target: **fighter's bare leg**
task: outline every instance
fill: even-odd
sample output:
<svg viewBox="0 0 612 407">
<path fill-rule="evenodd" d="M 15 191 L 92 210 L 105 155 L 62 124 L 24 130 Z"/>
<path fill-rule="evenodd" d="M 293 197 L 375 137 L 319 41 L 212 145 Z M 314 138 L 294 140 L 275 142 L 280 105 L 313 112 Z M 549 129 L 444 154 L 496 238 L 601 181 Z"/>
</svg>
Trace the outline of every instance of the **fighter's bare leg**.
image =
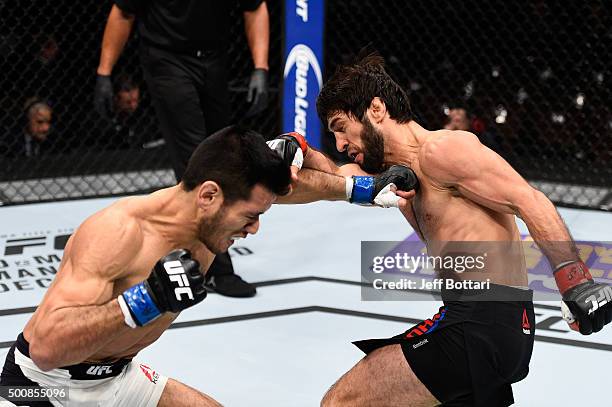
<svg viewBox="0 0 612 407">
<path fill-rule="evenodd" d="M 343 376 L 328 390 L 321 403 L 321 407 L 349 406 L 353 407 L 364 406 L 384 406 L 429 407 L 441 404 L 415 375 L 405 358 L 399 344 L 382 347 L 374 351 L 364 358 Z"/>
<path fill-rule="evenodd" d="M 204 407 L 220 407 L 222 405 L 210 397 L 203 393 L 173 379 L 169 378 L 164 389 L 161 397 L 158 403 L 158 407 L 187 407 L 191 406 Z"/>
</svg>

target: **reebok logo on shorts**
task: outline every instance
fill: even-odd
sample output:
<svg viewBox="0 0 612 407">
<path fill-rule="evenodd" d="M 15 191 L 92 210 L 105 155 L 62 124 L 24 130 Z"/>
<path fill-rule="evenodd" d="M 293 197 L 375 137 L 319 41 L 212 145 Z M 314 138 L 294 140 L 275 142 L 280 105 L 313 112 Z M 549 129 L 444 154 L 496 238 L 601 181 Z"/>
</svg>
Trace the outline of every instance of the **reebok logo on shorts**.
<svg viewBox="0 0 612 407">
<path fill-rule="evenodd" d="M 140 364 L 140 368 L 144 374 L 151 383 L 156 384 L 159 378 L 159 374 L 146 365 Z"/>
<path fill-rule="evenodd" d="M 530 325 L 527 314 L 526 313 L 526 309 L 523 310 L 522 323 L 522 329 L 524 334 L 528 335 L 531 333 L 530 329 Z"/>
<path fill-rule="evenodd" d="M 425 339 L 421 341 L 413 345 L 412 344 L 413 349 L 416 349 L 421 346 L 427 343 L 428 343 L 428 339 Z"/>
</svg>

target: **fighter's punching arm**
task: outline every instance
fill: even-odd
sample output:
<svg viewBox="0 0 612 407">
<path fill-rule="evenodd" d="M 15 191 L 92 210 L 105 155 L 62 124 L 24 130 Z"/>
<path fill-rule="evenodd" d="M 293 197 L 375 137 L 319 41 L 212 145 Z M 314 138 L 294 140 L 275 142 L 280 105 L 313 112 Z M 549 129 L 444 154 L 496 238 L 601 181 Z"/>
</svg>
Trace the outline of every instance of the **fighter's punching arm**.
<svg viewBox="0 0 612 407">
<path fill-rule="evenodd" d="M 363 170 L 356 164 L 347 164 L 339 166 L 329 157 L 316 149 L 309 146 L 308 153 L 305 155 L 303 168 L 313 169 L 327 173 L 338 174 L 342 176 L 363 175 L 370 175 Z"/>
<path fill-rule="evenodd" d="M 479 142 L 476 136 L 467 132 L 455 131 L 426 143 L 421 151 L 420 162 L 423 173 L 443 186 L 456 189 L 460 194 L 471 200 L 496 211 L 513 214 L 521 217 L 527 226 L 531 236 L 541 249 L 553 268 L 556 282 L 565 302 L 576 317 L 580 333 L 587 334 L 598 331 L 612 319 L 612 287 L 594 282 L 586 266 L 581 260 L 568 230 L 553 204 L 543 193 L 530 186 L 503 158 Z"/>
<path fill-rule="evenodd" d="M 197 261 L 191 259 L 190 253 L 185 250 L 176 250 L 161 258 L 155 265 L 147 279 L 132 286 L 118 296 L 114 295 L 114 286 L 120 279 L 128 279 L 133 268 L 132 261 L 138 256 L 142 243 L 142 234 L 137 223 L 115 211 L 108 210 L 92 217 L 85 222 L 71 239 L 66 249 L 68 253 L 53 283 L 38 309 L 35 324 L 29 332 L 30 355 L 39 368 L 46 370 L 82 362 L 94 354 L 105 345 L 128 330 L 150 323 L 165 312 L 178 312 L 205 299 L 204 279 Z"/>
<path fill-rule="evenodd" d="M 117 300 L 113 298 L 114 281 L 122 277 L 129 267 L 132 258 L 137 254 L 141 239 L 136 225 L 120 218 L 97 214 L 86 221 L 71 238 L 66 248 L 67 253 L 53 283 L 36 312 L 35 324 L 30 331 L 30 356 L 39 368 L 46 370 L 82 362 L 113 339 L 131 329 L 124 323 L 124 316 Z"/>
<path fill-rule="evenodd" d="M 97 70 L 98 75 L 108 76 L 111 75 L 113 69 L 130 35 L 135 19 L 134 15 L 124 10 L 120 9 L 117 5 L 113 5 L 111 9 L 103 35 L 100 60 Z"/>
<path fill-rule="evenodd" d="M 292 169 L 293 182 L 292 187 L 292 193 L 280 198 L 276 203 L 306 203 L 321 200 L 345 200 L 355 204 L 380 206 L 385 207 L 396 206 L 400 198 L 392 191 L 396 188 L 407 191 L 417 188 L 418 181 L 413 171 L 406 167 L 400 166 L 392 166 L 381 174 L 373 175 L 368 174 L 355 164 L 349 164 L 339 167 L 330 159 L 320 152 L 308 146 L 304 138 L 297 133 L 287 133 L 268 141 L 268 145 L 280 155 Z"/>
<path fill-rule="evenodd" d="M 346 177 L 338 173 L 330 173 L 308 168 L 302 168 L 292 182 L 292 192 L 287 195 L 278 197 L 276 203 L 283 204 L 289 204 L 308 203 L 321 200 L 338 201 L 343 201 L 347 200 L 346 187 Z"/>
</svg>

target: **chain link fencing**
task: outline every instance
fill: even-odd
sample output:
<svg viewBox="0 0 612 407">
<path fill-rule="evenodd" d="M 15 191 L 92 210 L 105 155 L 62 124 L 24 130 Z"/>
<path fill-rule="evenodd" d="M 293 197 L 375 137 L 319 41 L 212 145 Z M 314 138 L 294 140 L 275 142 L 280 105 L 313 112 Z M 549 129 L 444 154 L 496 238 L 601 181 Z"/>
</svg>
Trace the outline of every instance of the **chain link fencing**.
<svg viewBox="0 0 612 407">
<path fill-rule="evenodd" d="M 562 2 L 558 1 L 531 0 L 522 2 L 464 0 L 460 1 L 394 1 L 328 0 L 326 16 L 326 51 L 325 64 L 327 75 L 333 73 L 335 66 L 351 58 L 364 46 L 375 49 L 385 57 L 389 73 L 408 91 L 418 121 L 427 128 L 463 128 L 476 133 L 482 142 L 500 154 L 526 178 L 558 204 L 612 210 L 612 91 L 612 19 L 609 4 L 596 0 Z"/>
<path fill-rule="evenodd" d="M 103 120 L 93 108 L 95 78 L 103 32 L 113 1 L 83 2 L 32 0 L 15 7 L 8 1 L 0 0 L 0 140 L 0 205 L 125 194 L 144 192 L 175 184 L 175 179 L 145 84 L 138 59 L 138 35 L 132 34 L 113 72 L 113 84 L 116 97 L 114 107 L 115 114 L 111 121 Z M 233 122 L 237 122 L 247 110 L 247 84 L 252 68 L 241 12 L 236 8 L 232 11 L 231 46 L 229 50 L 230 90 Z M 268 5 L 271 20 L 270 65 L 270 94 L 269 109 L 244 123 L 265 134 L 279 133 L 278 91 L 282 39 L 281 30 L 281 2 L 271 1 Z"/>
<path fill-rule="evenodd" d="M 389 73 L 408 90 L 418 121 L 427 128 L 466 128 L 476 133 L 482 142 L 503 156 L 525 177 L 560 205 L 612 210 L 612 102 L 610 82 L 612 75 L 612 17 L 603 0 L 571 1 L 567 2 L 535 0 L 517 3 L 498 1 L 414 1 L 326 0 L 325 71 L 329 77 L 336 65 L 353 57 L 363 46 L 370 45 L 386 58 Z M 13 8 L 7 0 L 0 0 L 0 174 L 0 204 L 9 204 L 145 192 L 176 183 L 139 66 L 136 35 L 131 37 L 112 75 L 116 89 L 139 88 L 139 103 L 109 123 L 102 123 L 93 109 L 93 92 L 101 39 L 112 1 L 82 2 L 31 0 Z M 268 136 L 280 132 L 280 88 L 282 80 L 283 1 L 269 0 L 271 31 L 270 56 L 270 101 L 268 110 L 245 123 Z M 245 89 L 252 68 L 241 15 L 236 8 L 232 19 L 230 57 L 230 85 L 233 121 L 240 120 L 248 108 Z M 45 121 L 45 111 L 51 115 L 51 126 L 43 143 L 26 144 L 25 131 L 44 133 L 44 124 L 36 129 L 36 121 Z M 327 152 L 337 158 L 330 135 L 323 137 Z"/>
</svg>

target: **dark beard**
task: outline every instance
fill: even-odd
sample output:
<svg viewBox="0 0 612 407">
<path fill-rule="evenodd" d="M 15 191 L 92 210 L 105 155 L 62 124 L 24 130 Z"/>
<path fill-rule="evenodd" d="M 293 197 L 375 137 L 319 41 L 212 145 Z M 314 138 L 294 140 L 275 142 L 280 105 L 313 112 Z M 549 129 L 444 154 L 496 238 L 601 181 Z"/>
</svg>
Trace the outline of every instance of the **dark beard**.
<svg viewBox="0 0 612 407">
<path fill-rule="evenodd" d="M 361 167 L 364 171 L 374 174 L 383 172 L 385 168 L 384 161 L 384 140 L 381 132 L 374 128 L 374 127 L 366 116 L 363 121 L 363 128 L 360 135 L 363 145 L 363 152 L 364 158 Z"/>
<path fill-rule="evenodd" d="M 219 242 L 219 237 L 221 221 L 225 213 L 226 208 L 223 205 L 216 214 L 212 218 L 204 220 L 200 223 L 199 230 L 199 239 L 209 250 L 215 254 L 219 254 L 225 251 L 224 248 L 220 248 L 216 246 Z"/>
</svg>

